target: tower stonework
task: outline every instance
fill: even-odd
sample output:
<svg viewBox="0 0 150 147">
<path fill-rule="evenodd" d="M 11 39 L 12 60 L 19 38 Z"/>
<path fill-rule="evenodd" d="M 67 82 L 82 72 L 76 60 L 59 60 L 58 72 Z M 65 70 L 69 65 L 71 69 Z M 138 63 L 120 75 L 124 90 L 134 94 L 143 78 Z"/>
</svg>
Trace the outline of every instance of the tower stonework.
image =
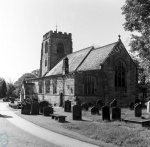
<svg viewBox="0 0 150 147">
<path fill-rule="evenodd" d="M 72 35 L 70 32 L 69 34 L 55 31 L 51 31 L 47 33 L 43 36 L 43 38 L 41 50 L 40 70 L 40 77 L 44 76 L 44 75 L 52 69 L 62 58 L 68 54 L 72 53 Z"/>
</svg>

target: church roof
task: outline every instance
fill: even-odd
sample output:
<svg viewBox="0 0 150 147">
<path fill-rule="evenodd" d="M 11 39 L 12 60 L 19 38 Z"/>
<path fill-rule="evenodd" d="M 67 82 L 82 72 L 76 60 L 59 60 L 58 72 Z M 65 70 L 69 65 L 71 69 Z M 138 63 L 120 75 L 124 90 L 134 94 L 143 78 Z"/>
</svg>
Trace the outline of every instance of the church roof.
<svg viewBox="0 0 150 147">
<path fill-rule="evenodd" d="M 93 47 L 89 47 L 81 50 L 67 55 L 69 63 L 69 72 L 74 72 L 76 69 L 84 59 L 89 53 Z M 63 59 L 67 57 L 64 57 L 57 65 L 48 72 L 45 76 L 55 75 L 62 74 Z"/>
<path fill-rule="evenodd" d="M 93 49 L 81 65 L 77 70 L 77 71 L 92 70 L 100 69 L 100 67 L 101 69 L 100 64 L 102 64 L 108 56 L 109 54 L 112 50 L 116 44 L 117 42 L 110 44 L 105 46 L 94 49 Z"/>
<path fill-rule="evenodd" d="M 97 48 L 91 47 L 86 48 L 70 54 L 68 55 L 67 55 L 69 62 L 69 72 L 81 71 L 88 70 L 92 70 L 101 69 L 100 64 L 102 64 L 106 59 L 117 43 L 117 42 L 101 47 Z M 57 65 L 48 72 L 45 76 L 57 75 L 62 74 L 63 59 L 66 57 L 64 57 Z"/>
</svg>

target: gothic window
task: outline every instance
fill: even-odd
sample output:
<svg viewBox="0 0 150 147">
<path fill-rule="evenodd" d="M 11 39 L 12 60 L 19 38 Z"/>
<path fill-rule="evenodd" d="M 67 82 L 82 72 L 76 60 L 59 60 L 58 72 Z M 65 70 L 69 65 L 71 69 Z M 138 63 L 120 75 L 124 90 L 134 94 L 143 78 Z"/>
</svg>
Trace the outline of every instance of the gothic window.
<svg viewBox="0 0 150 147">
<path fill-rule="evenodd" d="M 64 45 L 61 43 L 60 42 L 57 46 L 57 53 L 64 53 Z"/>
<path fill-rule="evenodd" d="M 50 79 L 46 79 L 45 82 L 45 93 L 50 93 Z"/>
<path fill-rule="evenodd" d="M 127 72 L 125 63 L 121 60 L 117 61 L 117 62 L 115 66 L 115 87 L 126 87 L 126 74 Z"/>
<path fill-rule="evenodd" d="M 96 78 L 93 76 L 86 76 L 84 79 L 84 94 L 95 94 Z"/>
<path fill-rule="evenodd" d="M 38 83 L 39 87 L 39 93 L 43 93 L 43 81 L 39 81 Z"/>
<path fill-rule="evenodd" d="M 46 40 L 45 45 L 45 53 L 49 52 L 48 51 L 48 42 Z"/>
<path fill-rule="evenodd" d="M 53 94 L 57 93 L 57 79 L 53 79 L 52 83 L 53 87 Z"/>
</svg>

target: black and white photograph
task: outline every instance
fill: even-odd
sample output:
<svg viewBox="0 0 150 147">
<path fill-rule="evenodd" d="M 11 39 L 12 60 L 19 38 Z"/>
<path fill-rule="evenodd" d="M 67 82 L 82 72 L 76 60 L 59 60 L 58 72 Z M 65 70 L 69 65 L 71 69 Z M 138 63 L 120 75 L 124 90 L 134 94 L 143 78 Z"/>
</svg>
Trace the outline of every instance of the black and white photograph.
<svg viewBox="0 0 150 147">
<path fill-rule="evenodd" d="M 0 147 L 150 147 L 150 0 L 0 0 Z"/>
</svg>

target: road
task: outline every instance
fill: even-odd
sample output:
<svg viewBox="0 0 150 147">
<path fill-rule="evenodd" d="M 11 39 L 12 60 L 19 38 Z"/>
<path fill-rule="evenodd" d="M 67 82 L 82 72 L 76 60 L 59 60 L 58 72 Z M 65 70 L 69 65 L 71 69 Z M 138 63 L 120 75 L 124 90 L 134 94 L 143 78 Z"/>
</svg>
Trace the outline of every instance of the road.
<svg viewBox="0 0 150 147">
<path fill-rule="evenodd" d="M 2 138 L 7 138 L 6 135 L 8 136 L 8 146 L 15 147 L 26 146 L 35 147 L 33 146 L 40 147 L 48 147 L 46 146 L 53 147 L 59 147 L 57 146 L 64 147 L 80 147 L 78 146 L 87 147 L 98 147 L 95 145 L 91 144 L 80 141 L 66 136 L 60 135 L 62 134 L 55 133 L 40 127 L 32 123 L 25 120 L 26 119 L 21 118 L 14 113 L 14 111 L 10 111 L 7 107 L 8 103 L 0 102 L 0 134 L 5 134 L 3 135 L 4 137 Z"/>
</svg>

